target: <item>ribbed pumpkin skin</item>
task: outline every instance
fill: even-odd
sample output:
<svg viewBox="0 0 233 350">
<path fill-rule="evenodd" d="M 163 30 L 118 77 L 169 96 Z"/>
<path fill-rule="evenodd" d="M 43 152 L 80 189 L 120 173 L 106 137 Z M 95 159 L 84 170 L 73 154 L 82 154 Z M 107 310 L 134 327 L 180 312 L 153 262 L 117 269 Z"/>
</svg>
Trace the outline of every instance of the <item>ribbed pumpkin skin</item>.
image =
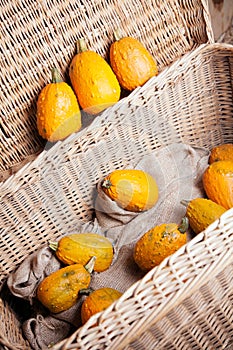
<svg viewBox="0 0 233 350">
<path fill-rule="evenodd" d="M 233 161 L 227 160 L 223 160 L 219 161 L 213 163 L 208 166 L 203 175 L 203 186 L 208 198 L 222 206 L 227 209 L 233 208 Z"/>
<path fill-rule="evenodd" d="M 93 51 L 89 50 L 78 53 L 74 56 L 69 69 L 69 74 L 72 86 L 77 96 L 80 106 L 89 113 L 94 115 L 103 111 L 103 110 L 117 102 L 120 98 L 121 89 L 118 81 L 110 66 L 100 55 Z"/>
<path fill-rule="evenodd" d="M 106 195 L 118 204 L 122 208 L 129 211 L 138 212 L 144 211 L 149 209 L 153 207 L 156 203 L 158 199 L 158 189 L 157 184 L 154 178 L 149 174 L 141 170 L 129 169 L 124 170 L 116 170 L 106 176 L 102 183 L 102 189 Z"/>
<path fill-rule="evenodd" d="M 152 77 L 158 75 L 158 70 L 156 61 L 146 48 L 136 39 L 132 37 L 124 37 L 118 40 L 117 40 L 111 44 L 110 51 L 110 64 L 121 86 L 125 89 L 131 91 L 135 89 L 136 87 L 141 86 Z"/>
<path fill-rule="evenodd" d="M 81 128 L 81 115 L 79 105 L 76 97 L 74 92 L 70 86 L 66 83 L 61 81 L 47 84 L 42 90 L 38 96 L 37 105 L 37 128 L 40 135 L 45 139 L 51 142 L 53 142 L 64 139 L 71 134 L 77 131 Z"/>
<path fill-rule="evenodd" d="M 96 290 L 92 292 L 86 298 L 83 302 L 81 309 L 81 314 L 82 324 L 86 323 L 91 316 L 106 309 L 108 307 L 122 295 L 122 293 L 115 289 L 107 287 L 105 287 Z"/>
<path fill-rule="evenodd" d="M 212 148 L 209 159 L 209 163 L 211 164 L 216 161 L 225 160 L 229 160 L 233 161 L 233 144 L 229 143 L 227 144 L 222 144 L 213 148 Z"/>
<path fill-rule="evenodd" d="M 75 264 L 73 265 L 64 267 L 54 272 L 50 275 L 45 278 L 39 285 L 37 291 L 37 297 L 40 302 L 53 313 L 58 313 L 68 309 L 76 303 L 78 298 L 78 294 L 81 289 L 88 288 L 91 280 L 91 276 L 84 266 L 80 264 Z"/>
<path fill-rule="evenodd" d="M 56 254 L 59 260 L 66 264 L 70 265 L 76 263 L 86 265 L 93 255 L 96 259 L 94 267 L 94 271 L 99 272 L 103 271 L 109 268 L 112 262 L 113 258 L 113 247 L 110 241 L 105 237 L 101 235 L 92 233 L 81 233 L 79 234 L 73 234 L 63 237 L 59 240 L 58 245 L 56 250 Z"/>
<path fill-rule="evenodd" d="M 145 271 L 149 271 L 154 267 L 160 264 L 164 259 L 172 254 L 178 250 L 182 246 L 187 242 L 187 234 L 180 232 L 176 223 L 163 223 L 165 224 L 158 225 L 148 231 L 139 239 L 135 245 L 133 254 L 134 260 L 141 270 Z"/>
<path fill-rule="evenodd" d="M 203 231 L 212 223 L 220 217 L 226 210 L 225 208 L 209 199 L 201 198 L 195 198 L 189 202 L 186 211 L 186 216 L 187 216 L 189 220 L 189 224 L 193 231 L 197 234 Z"/>
</svg>

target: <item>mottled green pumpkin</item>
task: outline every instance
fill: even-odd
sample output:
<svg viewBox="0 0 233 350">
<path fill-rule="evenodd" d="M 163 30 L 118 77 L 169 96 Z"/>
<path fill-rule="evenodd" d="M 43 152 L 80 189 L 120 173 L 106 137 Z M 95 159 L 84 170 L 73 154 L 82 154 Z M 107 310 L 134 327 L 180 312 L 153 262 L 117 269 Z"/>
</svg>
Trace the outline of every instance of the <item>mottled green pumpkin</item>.
<svg viewBox="0 0 233 350">
<path fill-rule="evenodd" d="M 186 210 L 186 216 L 187 216 L 189 220 L 189 224 L 193 231 L 193 232 L 197 234 L 203 231 L 212 223 L 220 217 L 226 210 L 225 208 L 209 199 L 203 198 L 196 198 L 189 201 L 184 200 L 180 202 L 183 204 L 187 207 Z"/>
<path fill-rule="evenodd" d="M 54 313 L 58 313 L 66 310 L 73 306 L 77 301 L 79 297 L 79 291 L 82 289 L 88 288 L 91 280 L 91 273 L 95 259 L 91 260 L 86 267 L 80 264 L 75 264 L 68 266 L 62 268 L 54 272 L 42 280 L 37 289 L 37 298 L 50 312 Z"/>
<path fill-rule="evenodd" d="M 114 253 L 112 244 L 107 238 L 102 235 L 94 233 L 79 233 L 75 234 L 71 234 L 63 237 L 57 242 L 50 242 L 49 245 L 55 251 L 57 258 L 65 264 L 70 265 L 75 263 L 79 263 L 85 265 L 93 255 L 96 259 L 94 267 L 94 271 L 99 272 L 104 271 L 108 269 L 112 262 Z"/>
</svg>

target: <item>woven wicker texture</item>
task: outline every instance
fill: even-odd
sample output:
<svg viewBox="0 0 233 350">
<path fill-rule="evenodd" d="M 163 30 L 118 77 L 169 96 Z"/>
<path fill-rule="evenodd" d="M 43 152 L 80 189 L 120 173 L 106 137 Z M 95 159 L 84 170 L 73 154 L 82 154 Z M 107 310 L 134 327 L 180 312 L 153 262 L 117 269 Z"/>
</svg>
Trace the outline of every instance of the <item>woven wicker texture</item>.
<svg viewBox="0 0 233 350">
<path fill-rule="evenodd" d="M 1 76 L 0 83 L 1 114 L 0 127 L 1 146 L 0 181 L 4 180 L 12 173 L 16 172 L 20 167 L 34 158 L 43 149 L 45 142 L 39 137 L 36 126 L 36 100 L 39 92 L 46 83 L 50 82 L 52 66 L 57 66 L 66 79 L 68 66 L 75 52 L 75 43 L 79 37 L 85 37 L 89 48 L 96 51 L 108 60 L 108 50 L 113 38 L 113 32 L 117 27 L 126 35 L 131 35 L 141 40 L 158 61 L 160 71 L 182 55 L 199 45 L 213 39 L 205 0 L 195 0 L 184 5 L 183 1 L 178 2 L 173 0 L 166 2 L 158 0 L 148 1 L 135 0 L 119 1 L 100 0 L 92 2 L 86 0 L 82 1 L 40 1 L 30 0 L 24 1 L 18 0 L 16 1 L 2 1 L 0 7 Z"/>
<path fill-rule="evenodd" d="M 93 208 L 93 190 L 98 180 L 115 168 L 122 168 L 160 147 L 177 141 L 208 148 L 221 143 L 232 142 L 233 112 L 232 87 L 233 67 L 233 47 L 225 44 L 204 45 L 187 54 L 149 82 L 94 120 L 92 124 L 77 135 L 73 135 L 41 154 L 37 159 L 26 166 L 0 186 L 1 200 L 1 223 L 2 231 L 0 243 L 1 259 L 1 283 L 3 284 L 7 276 L 25 257 L 50 239 L 54 239 L 75 227 L 78 220 L 87 221 L 92 220 Z M 215 223 L 142 279 L 126 291 L 121 299 L 99 316 L 94 317 L 83 327 L 62 343 L 56 345 L 53 349 L 128 349 L 185 349 L 195 348 L 222 349 L 230 344 L 233 336 L 232 315 L 233 211 L 229 210 Z M 3 340 L 11 344 L 15 343 L 27 350 L 20 331 L 19 325 L 10 311 L 11 302 L 3 298 L 2 305 L 4 318 L 1 319 L 0 328 Z M 11 331 L 7 325 L 9 321 L 13 323 Z M 92 327 L 97 318 L 98 326 Z"/>
<path fill-rule="evenodd" d="M 0 301 L 0 318 L 1 322 L 0 329 L 0 348 L 5 350 L 6 349 L 13 349 L 11 350 L 20 349 L 30 349 L 28 342 L 27 343 L 19 330 L 21 326 L 20 318 L 18 319 L 15 318 L 15 314 L 16 310 L 21 310 L 23 305 L 21 300 L 21 306 L 18 302 L 18 308 L 16 307 L 17 303 L 14 304 L 14 311 L 12 308 L 13 304 L 8 292 L 4 290 L 2 293 Z"/>
</svg>

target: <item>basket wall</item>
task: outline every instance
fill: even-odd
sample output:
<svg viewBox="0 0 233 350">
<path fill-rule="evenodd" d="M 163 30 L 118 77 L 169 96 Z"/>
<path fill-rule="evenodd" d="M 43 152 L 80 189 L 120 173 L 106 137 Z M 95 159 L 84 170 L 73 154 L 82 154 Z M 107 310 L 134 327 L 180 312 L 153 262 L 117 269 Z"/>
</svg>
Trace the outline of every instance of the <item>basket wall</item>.
<svg viewBox="0 0 233 350">
<path fill-rule="evenodd" d="M 194 146 L 210 148 L 220 143 L 233 142 L 232 128 L 233 124 L 233 46 L 221 44 L 204 45 L 187 54 L 149 82 L 94 120 L 92 124 L 77 135 L 73 135 L 43 153 L 36 159 L 0 185 L 1 201 L 1 223 L 2 231 L 0 240 L 1 262 L 1 282 L 3 286 L 9 273 L 15 269 L 27 256 L 49 240 L 53 240 L 62 234 L 67 233 L 81 220 L 86 222 L 92 219 L 93 211 L 93 193 L 98 180 L 114 169 L 134 164 L 145 154 L 174 142 L 183 142 Z M 74 347 L 78 349 L 142 349 L 149 346 L 153 349 L 164 349 L 169 345 L 171 349 L 189 348 L 192 340 L 197 349 L 202 349 L 202 345 L 208 343 L 226 345 L 232 341 L 232 298 L 233 230 L 232 210 L 224 214 L 219 221 L 162 264 L 159 268 L 153 270 L 134 286 L 124 293 L 123 298 L 103 314 L 96 327 L 92 327 L 95 318 L 54 349 L 69 349 Z M 0 326 L 4 338 L 10 343 L 22 344 L 26 348 L 19 325 L 20 314 L 14 320 L 14 301 L 5 299 L 3 294 L 2 299 L 2 316 Z M 182 310 L 183 314 L 182 324 L 178 316 Z M 161 336 L 158 343 L 158 334 L 167 334 L 166 338 Z M 7 326 L 10 319 L 13 324 L 12 329 Z M 171 329 L 165 328 L 172 323 Z M 215 338 L 210 335 L 214 331 Z"/>
<path fill-rule="evenodd" d="M 100 0 L 92 2 L 85 0 L 81 2 L 73 0 L 68 2 L 62 1 L 44 1 L 28 0 L 23 2 L 19 0 L 10 2 L 2 1 L 0 15 L 1 25 L 0 29 L 1 39 L 1 68 L 0 87 L 1 111 L 0 130 L 1 146 L 0 181 L 4 181 L 11 174 L 16 172 L 26 163 L 35 158 L 45 145 L 45 141 L 39 137 L 36 126 L 36 102 L 38 94 L 44 85 L 51 81 L 51 66 L 57 66 L 64 78 L 69 83 L 67 71 L 70 62 L 75 53 L 75 43 L 81 37 L 85 37 L 89 48 L 99 53 L 108 60 L 108 50 L 113 38 L 113 33 L 116 28 L 120 29 L 124 35 L 131 35 L 141 40 L 157 60 L 160 71 L 187 52 L 199 45 L 212 40 L 213 36 L 206 1 L 200 0 L 189 2 L 171 0 L 166 2 L 160 0 L 146 1 L 136 0 L 118 1 Z"/>
</svg>

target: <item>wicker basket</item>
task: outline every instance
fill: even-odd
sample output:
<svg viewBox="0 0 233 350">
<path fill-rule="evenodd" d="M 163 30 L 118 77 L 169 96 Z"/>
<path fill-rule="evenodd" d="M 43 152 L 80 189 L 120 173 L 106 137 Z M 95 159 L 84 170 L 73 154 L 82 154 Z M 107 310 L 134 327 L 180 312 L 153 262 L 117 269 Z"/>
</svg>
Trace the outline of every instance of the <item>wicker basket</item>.
<svg viewBox="0 0 233 350">
<path fill-rule="evenodd" d="M 150 152 L 177 141 L 196 146 L 210 148 L 221 143 L 233 142 L 233 46 L 224 44 L 210 43 L 212 36 L 206 4 L 202 1 L 193 1 L 193 8 L 187 2 L 171 2 L 165 6 L 158 2 L 149 2 L 162 5 L 157 14 L 163 25 L 156 27 L 156 34 L 164 35 L 163 14 L 170 12 L 172 27 L 184 34 L 179 48 L 178 36 L 164 56 L 162 47 L 156 52 L 161 70 L 159 76 L 154 78 L 93 120 L 91 124 L 76 134 L 44 151 L 33 161 L 25 165 L 1 184 L 1 231 L 0 246 L 1 256 L 0 343 L 3 349 L 31 349 L 21 332 L 22 302 L 13 298 L 5 288 L 6 278 L 28 255 L 51 239 L 55 239 L 72 228 L 80 221 L 89 222 L 93 216 L 93 191 L 99 179 L 114 169 L 127 166 Z M 144 349 L 148 350 L 161 349 L 231 349 L 233 342 L 233 208 L 204 231 L 129 288 L 117 302 L 103 312 L 91 318 L 88 323 L 59 344 L 54 345 L 53 350 Z M 57 10 L 55 19 L 69 10 L 69 39 L 63 38 L 67 49 L 61 48 L 66 55 L 63 61 L 56 53 L 56 46 L 51 56 L 64 72 L 72 54 L 76 34 L 73 28 L 75 22 L 70 14 L 74 14 L 75 3 L 64 4 L 61 13 Z M 146 22 L 147 15 L 129 29 L 129 33 L 137 34 L 144 33 L 143 39 L 153 48 L 160 40 L 152 29 L 152 24 Z M 30 82 L 32 95 L 23 104 L 20 93 L 14 103 L 20 101 L 25 108 L 20 114 L 27 116 L 33 97 L 43 83 L 47 65 L 38 74 L 42 74 L 35 87 L 33 78 Z M 109 45 L 108 33 L 100 34 L 98 30 L 94 31 L 93 46 L 100 52 Z M 24 150 L 17 149 L 17 156 L 6 158 L 3 178 L 14 165 L 14 159 L 26 160 Z M 111 2 L 107 8 L 101 4 L 106 11 L 106 22 L 113 10 L 118 11 L 124 9 L 115 2 Z M 136 11 L 136 1 L 127 1 L 128 11 Z M 2 155 L 12 151 L 4 138 Z M 33 11 L 43 25 L 43 16 L 34 5 Z M 26 126 L 32 140 L 33 123 Z M 19 4 L 13 3 L 19 12 L 27 14 Z M 45 51 L 45 60 L 48 66 L 50 52 Z M 28 147 L 33 154 L 37 148 Z M 145 8 L 141 8 L 140 13 L 144 16 Z M 59 30 L 64 31 L 61 20 Z M 11 132 L 21 129 L 12 127 Z M 121 17 L 119 13 L 114 26 Z M 137 2 L 138 6 L 148 2 Z M 9 140 L 13 139 L 13 134 L 9 134 Z M 122 18 L 121 27 L 126 24 Z M 7 129 L 2 128 L 4 136 Z M 85 29 L 84 23 L 80 31 Z M 54 191 L 59 191 L 58 197 Z"/>
<path fill-rule="evenodd" d="M 1 146 L 0 181 L 4 180 L 26 163 L 35 158 L 45 147 L 45 142 L 39 136 L 35 123 L 36 101 L 39 92 L 43 86 L 51 80 L 51 67 L 56 65 L 67 80 L 67 68 L 75 52 L 75 42 L 81 37 L 85 37 L 89 47 L 102 55 L 107 59 L 109 46 L 113 39 L 113 31 L 119 28 L 123 34 L 132 35 L 142 41 L 157 59 L 160 70 L 178 58 L 198 45 L 213 39 L 213 35 L 210 24 L 208 9 L 205 1 L 197 0 L 184 4 L 186 2 L 172 0 L 166 3 L 160 0 L 146 1 L 135 0 L 131 1 L 96 1 L 92 4 L 86 0 L 80 2 L 75 0 L 67 1 L 51 1 L 53 2 L 29 0 L 23 3 L 17 1 L 1 4 L 1 44 L 2 50 L 0 86 L 1 112 L 0 128 Z"/>
</svg>

